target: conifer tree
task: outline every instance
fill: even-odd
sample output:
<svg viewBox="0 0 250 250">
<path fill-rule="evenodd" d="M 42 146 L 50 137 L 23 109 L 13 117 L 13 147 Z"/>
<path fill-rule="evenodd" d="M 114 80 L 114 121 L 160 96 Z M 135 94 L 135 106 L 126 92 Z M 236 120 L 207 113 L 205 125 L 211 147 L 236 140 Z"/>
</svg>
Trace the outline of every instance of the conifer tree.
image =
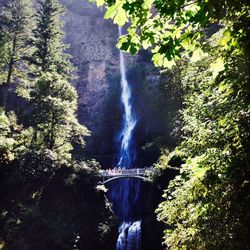
<svg viewBox="0 0 250 250">
<path fill-rule="evenodd" d="M 34 39 L 33 43 L 35 47 L 34 53 L 32 55 L 30 59 L 31 63 L 35 66 L 34 71 L 35 75 L 39 74 L 42 72 L 56 72 L 61 75 L 67 78 L 72 68 L 69 61 L 69 55 L 64 52 L 67 47 L 63 42 L 64 34 L 62 30 L 63 28 L 63 23 L 59 17 L 64 13 L 64 8 L 59 4 L 58 0 L 39 0 L 39 9 L 36 15 L 37 26 L 34 30 Z"/>
<path fill-rule="evenodd" d="M 14 77 L 20 79 L 24 78 L 26 70 L 25 63 L 26 59 L 31 52 L 31 46 L 29 45 L 29 41 L 31 37 L 32 23 L 33 25 L 32 19 L 33 15 L 32 10 L 32 1 L 28 0 L 8 0 L 6 4 L 3 7 L 0 13 L 0 84 L 5 84 L 4 96 L 1 104 L 5 106 L 7 90 L 10 83 L 14 81 Z"/>
<path fill-rule="evenodd" d="M 72 68 L 69 59 L 69 55 L 65 53 L 66 46 L 63 42 L 64 35 L 62 30 L 63 26 L 60 18 L 64 10 L 57 0 L 40 0 L 38 11 L 36 15 L 37 22 L 37 26 L 34 30 L 34 52 L 31 58 L 32 75 L 34 82 L 29 98 L 34 108 L 32 116 L 32 124 L 34 128 L 33 139 L 33 146 L 37 149 L 48 149 L 54 152 L 58 157 L 58 159 L 67 159 L 71 157 L 69 153 L 72 148 L 72 143 L 76 143 L 84 145 L 83 137 L 88 134 L 88 130 L 83 126 L 79 124 L 76 117 L 77 101 L 77 94 L 75 90 L 69 83 L 70 75 Z"/>
</svg>

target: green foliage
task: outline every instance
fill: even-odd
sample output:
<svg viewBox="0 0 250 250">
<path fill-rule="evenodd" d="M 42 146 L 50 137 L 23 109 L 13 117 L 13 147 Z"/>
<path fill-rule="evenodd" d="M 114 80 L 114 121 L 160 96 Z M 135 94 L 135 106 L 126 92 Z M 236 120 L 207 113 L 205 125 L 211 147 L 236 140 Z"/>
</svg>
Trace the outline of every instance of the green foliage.
<svg viewBox="0 0 250 250">
<path fill-rule="evenodd" d="M 40 0 L 38 6 L 39 8 L 36 14 L 37 26 L 34 30 L 33 53 L 30 58 L 31 72 L 31 78 L 29 84 L 24 85 L 19 89 L 19 93 L 28 100 L 33 108 L 30 125 L 34 127 L 33 133 L 32 148 L 39 149 L 49 149 L 53 151 L 61 161 L 65 161 L 71 158 L 70 152 L 73 148 L 72 144 L 79 144 L 84 147 L 84 136 L 89 135 L 89 131 L 83 126 L 78 123 L 76 115 L 77 105 L 77 94 L 74 88 L 69 84 L 70 75 L 72 67 L 69 61 L 69 55 L 65 53 L 66 46 L 63 42 L 64 34 L 62 31 L 62 22 L 60 17 L 64 10 L 57 0 Z"/>
<path fill-rule="evenodd" d="M 21 96 L 29 101 L 32 111 L 29 124 L 33 129 L 28 130 L 33 134 L 30 139 L 29 147 L 38 150 L 50 149 L 62 160 L 67 160 L 71 158 L 70 152 L 75 144 L 84 145 L 83 137 L 89 134 L 88 130 L 83 126 L 78 123 L 76 115 L 77 103 L 77 94 L 75 90 L 68 81 L 71 77 L 70 75 L 72 67 L 69 61 L 69 55 L 64 50 L 68 47 L 63 43 L 64 33 L 62 32 L 63 24 L 60 18 L 63 13 L 63 9 L 57 0 L 44 0 L 38 1 L 38 9 L 36 13 L 36 24 L 35 29 L 32 17 L 32 10 L 31 1 L 25 0 L 9 0 L 1 12 L 0 19 L 0 65 L 2 69 L 0 77 L 5 83 L 9 84 L 14 72 L 16 72 L 14 80 L 19 84 L 17 88 L 17 93 Z M 7 147 L 11 153 L 15 143 L 19 145 L 20 141 L 15 142 L 12 136 L 8 141 L 5 134 L 5 140 L 3 148 L 7 151 Z M 3 101 L 2 105 L 5 106 L 7 90 L 8 86 L 3 89 Z M 19 74 L 15 71 L 16 67 L 20 68 Z M 27 64 L 27 62 L 29 60 L 29 68 Z"/>
<path fill-rule="evenodd" d="M 29 110 L 26 115 L 25 127 L 19 125 L 14 112 L 5 113 L 1 108 L 0 117 L 0 194 L 1 198 L 0 211 L 0 249 L 77 249 L 109 249 L 113 247 L 116 235 L 112 235 L 116 226 L 113 214 L 101 188 L 97 188 L 98 180 L 97 172 L 99 168 L 95 162 L 75 162 L 71 160 L 71 151 L 76 143 L 85 146 L 84 137 L 90 134 L 87 128 L 79 124 L 76 115 L 78 97 L 75 89 L 70 83 L 72 66 L 69 62 L 69 56 L 65 52 L 66 47 L 63 42 L 64 36 L 62 28 L 61 16 L 63 9 L 57 0 L 44 0 L 38 1 L 38 10 L 36 14 L 36 24 L 35 29 L 30 14 L 32 0 L 8 0 L 8 4 L 1 10 L 0 19 L 0 77 L 1 83 L 8 83 L 13 82 L 18 84 L 17 93 L 26 99 Z M 33 29 L 33 38 L 31 33 Z"/>
<path fill-rule="evenodd" d="M 182 142 L 176 151 L 186 163 L 180 167 L 180 172 L 170 184 L 164 195 L 165 201 L 160 204 L 157 210 L 159 220 L 164 221 L 167 225 L 165 232 L 165 244 L 171 249 L 248 249 L 249 221 L 249 197 L 245 195 L 250 186 L 248 180 L 250 172 L 249 163 L 249 126 L 250 122 L 248 98 L 250 93 L 246 90 L 249 85 L 249 77 L 247 63 L 228 57 L 223 66 L 221 59 L 216 58 L 215 56 L 209 56 L 191 64 L 183 63 L 180 78 L 183 87 L 184 97 L 184 107 L 181 112 L 182 118 Z M 158 162 L 161 167 L 162 162 Z"/>
<path fill-rule="evenodd" d="M 6 79 L 6 71 L 5 73 L 4 69 L 8 60 L 7 45 L 8 43 L 7 32 L 3 30 L 1 30 L 0 33 L 0 71 L 0 83 L 2 84 Z"/>
<path fill-rule="evenodd" d="M 38 149 L 47 148 L 54 151 L 60 158 L 65 160 L 70 158 L 69 150 L 72 150 L 72 143 L 76 143 L 84 146 L 84 142 L 83 138 L 87 135 L 89 135 L 89 131 L 83 126 L 78 123 L 75 113 L 77 108 L 77 94 L 74 88 L 61 76 L 56 73 L 43 73 L 37 80 L 30 94 L 30 102 L 34 108 L 32 116 L 32 123 L 34 127 L 33 146 Z"/>
<path fill-rule="evenodd" d="M 150 49 L 153 54 L 153 60 L 156 66 L 171 67 L 175 65 L 175 60 L 185 56 L 189 57 L 197 48 L 202 47 L 204 50 L 205 38 L 209 35 L 204 29 L 208 27 L 211 23 L 216 23 L 220 20 L 236 19 L 242 11 L 246 11 L 249 6 L 248 0 L 230 1 L 223 0 L 218 2 L 211 0 L 182 0 L 178 1 L 174 0 L 149 0 L 137 1 L 119 0 L 113 1 L 108 0 L 104 1 L 96 1 L 98 6 L 106 4 L 106 10 L 105 18 L 109 19 L 113 19 L 114 23 L 122 26 L 129 21 L 129 27 L 127 31 L 127 35 L 121 37 L 117 46 L 125 51 L 135 54 L 141 48 Z M 235 31 L 231 28 L 226 32 L 227 36 L 220 42 L 226 46 L 230 46 L 237 43 L 237 38 L 233 41 L 230 40 L 231 33 Z"/>
<path fill-rule="evenodd" d="M 112 235 L 116 225 L 110 206 L 104 196 L 104 192 L 96 189 L 98 181 L 96 163 L 90 162 L 73 162 L 65 164 L 59 164 L 54 157 L 52 151 L 47 150 L 43 152 L 30 152 L 19 157 L 7 165 L 2 165 L 0 171 L 0 176 L 1 180 L 0 187 L 1 202 L 0 207 L 0 241 L 5 242 L 5 249 L 84 249 L 88 250 L 95 249 L 105 249 L 105 243 L 109 245 L 106 249 L 111 249 L 115 239 Z"/>
<path fill-rule="evenodd" d="M 23 70 L 27 65 L 25 67 L 25 59 L 31 52 L 31 48 L 29 44 L 29 40 L 32 34 L 31 33 L 33 21 L 32 16 L 32 5 L 31 1 L 27 0 L 9 0 L 6 5 L 3 6 L 0 13 L 0 84 L 13 82 L 15 78 L 21 79 L 25 78 L 25 71 Z"/>
<path fill-rule="evenodd" d="M 33 41 L 34 51 L 30 58 L 30 62 L 34 68 L 34 74 L 38 75 L 42 72 L 56 72 L 66 78 L 70 79 L 70 74 L 72 67 L 69 61 L 69 55 L 64 52 L 67 47 L 63 42 L 64 34 L 62 30 L 63 28 L 63 24 L 61 20 L 61 16 L 64 11 L 63 7 L 59 4 L 58 0 L 39 0 L 38 3 L 39 9 L 36 14 L 36 18 L 37 26 L 34 30 L 34 39 Z"/>
<path fill-rule="evenodd" d="M 4 111 L 2 110 L 1 109 L 0 120 L 0 164 L 4 162 L 7 162 L 12 160 L 18 155 L 21 153 L 26 152 L 30 144 L 30 138 L 32 133 L 32 129 L 31 128 L 27 129 L 23 129 L 23 127 L 22 126 L 17 124 L 17 120 L 15 115 L 14 112 L 11 112 L 6 115 Z"/>
</svg>

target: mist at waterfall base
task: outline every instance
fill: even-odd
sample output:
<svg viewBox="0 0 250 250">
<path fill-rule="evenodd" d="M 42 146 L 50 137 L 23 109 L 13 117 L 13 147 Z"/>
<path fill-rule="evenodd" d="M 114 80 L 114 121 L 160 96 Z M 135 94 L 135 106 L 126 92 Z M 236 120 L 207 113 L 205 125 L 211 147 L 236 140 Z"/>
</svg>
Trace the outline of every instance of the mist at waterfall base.
<svg viewBox="0 0 250 250">
<path fill-rule="evenodd" d="M 116 247 L 117 250 L 141 250 L 141 180 L 127 178 L 114 181 L 109 188 L 109 198 L 112 202 L 114 211 L 120 221 L 119 232 Z M 120 67 L 121 81 L 120 79 L 121 87 L 121 103 L 123 107 L 123 123 L 121 131 L 119 134 L 119 155 L 115 167 L 123 168 L 127 169 L 136 167 L 136 153 L 133 146 L 133 133 L 137 120 L 133 107 L 133 103 L 131 93 L 131 89 L 126 77 L 126 68 L 124 54 L 120 51 Z M 122 36 L 122 31 L 119 27 L 119 36 Z"/>
</svg>

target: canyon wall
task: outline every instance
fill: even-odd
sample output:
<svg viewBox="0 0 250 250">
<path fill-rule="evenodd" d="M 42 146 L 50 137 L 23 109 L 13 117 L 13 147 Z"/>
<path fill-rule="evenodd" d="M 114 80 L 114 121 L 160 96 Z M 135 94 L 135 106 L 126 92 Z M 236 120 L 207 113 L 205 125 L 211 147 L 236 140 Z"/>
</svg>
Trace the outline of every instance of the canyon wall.
<svg viewBox="0 0 250 250">
<path fill-rule="evenodd" d="M 119 52 L 116 46 L 118 35 L 118 28 L 109 20 L 104 20 L 103 18 L 105 11 L 101 8 L 97 8 L 94 4 L 90 3 L 85 0 L 61 0 L 61 3 L 66 6 L 67 11 L 64 16 L 66 40 L 70 47 L 68 52 L 72 55 L 72 61 L 76 69 L 77 79 L 73 81 L 79 95 L 79 102 L 78 117 L 81 123 L 85 124 L 92 132 L 92 136 L 87 139 L 87 145 L 85 151 L 88 155 L 99 160 L 104 167 L 111 167 L 117 150 L 117 142 L 118 132 L 121 125 L 121 105 L 119 100 L 120 92 L 119 59 Z M 139 55 L 135 56 L 126 55 L 127 64 L 127 75 L 133 90 L 133 96 L 139 119 L 136 131 L 136 146 L 139 152 L 142 152 L 141 148 L 149 141 L 153 138 L 160 136 L 166 133 L 167 127 L 166 123 L 160 114 L 165 97 L 160 93 L 159 84 L 159 71 L 151 64 L 151 55 L 143 50 Z"/>
</svg>

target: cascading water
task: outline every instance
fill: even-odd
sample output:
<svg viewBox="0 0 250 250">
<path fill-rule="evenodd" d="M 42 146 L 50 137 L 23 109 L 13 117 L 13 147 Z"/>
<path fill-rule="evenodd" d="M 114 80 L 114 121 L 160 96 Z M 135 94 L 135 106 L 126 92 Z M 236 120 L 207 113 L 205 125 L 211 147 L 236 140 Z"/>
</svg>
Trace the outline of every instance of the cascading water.
<svg viewBox="0 0 250 250">
<path fill-rule="evenodd" d="M 116 182 L 111 189 L 111 199 L 113 202 L 115 212 L 120 220 L 121 222 L 119 229 L 119 235 L 116 247 L 117 250 L 137 250 L 141 249 L 141 233 L 140 208 L 140 198 L 141 180 L 123 179 Z M 133 107 L 133 103 L 131 93 L 131 89 L 126 78 L 126 68 L 124 54 L 120 51 L 120 63 L 121 85 L 121 102 L 123 106 L 124 113 L 123 118 L 123 126 L 120 135 L 120 148 L 118 160 L 116 167 L 125 168 L 129 168 L 133 167 L 135 157 L 135 153 L 133 149 L 133 131 L 136 125 L 137 119 Z M 122 31 L 119 26 L 119 35 L 122 36 Z"/>
<path fill-rule="evenodd" d="M 122 89 L 121 97 L 121 101 L 124 107 L 123 126 L 120 136 L 121 138 L 121 142 L 119 159 L 118 166 L 126 168 L 130 168 L 134 156 L 132 151 L 131 150 L 131 144 L 132 134 L 136 124 L 136 119 L 135 114 L 133 111 L 131 99 L 131 91 L 130 87 L 126 78 L 126 69 L 124 56 L 121 50 L 120 51 L 120 63 L 121 85 L 121 91 Z M 119 26 L 119 36 L 123 35 L 122 34 L 121 28 Z"/>
<path fill-rule="evenodd" d="M 124 222 L 120 225 L 119 230 L 119 236 L 117 242 L 117 250 L 136 250 L 141 249 L 141 221 L 137 221 L 133 222 Z"/>
</svg>

